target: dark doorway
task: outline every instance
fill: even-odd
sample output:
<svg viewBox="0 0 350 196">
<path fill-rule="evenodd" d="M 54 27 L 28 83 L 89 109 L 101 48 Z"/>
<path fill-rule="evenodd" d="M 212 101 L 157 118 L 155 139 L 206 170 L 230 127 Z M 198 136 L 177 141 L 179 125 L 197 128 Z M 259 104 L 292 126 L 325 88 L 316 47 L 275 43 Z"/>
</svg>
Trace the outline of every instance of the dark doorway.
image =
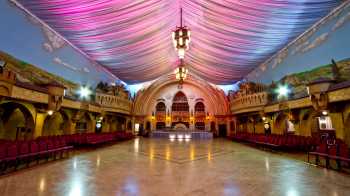
<svg viewBox="0 0 350 196">
<path fill-rule="evenodd" d="M 210 126 L 210 130 L 213 132 L 217 131 L 214 129 L 216 129 L 215 126 L 215 122 L 211 122 Z"/>
<path fill-rule="evenodd" d="M 151 123 L 148 121 L 147 120 L 146 127 L 146 131 L 150 131 L 151 129 Z"/>
<path fill-rule="evenodd" d="M 144 128 L 142 123 L 141 125 L 140 123 L 139 128 L 139 135 L 144 136 L 145 134 Z"/>
<path fill-rule="evenodd" d="M 226 124 L 219 124 L 219 137 L 226 137 L 227 135 L 227 128 Z"/>
</svg>

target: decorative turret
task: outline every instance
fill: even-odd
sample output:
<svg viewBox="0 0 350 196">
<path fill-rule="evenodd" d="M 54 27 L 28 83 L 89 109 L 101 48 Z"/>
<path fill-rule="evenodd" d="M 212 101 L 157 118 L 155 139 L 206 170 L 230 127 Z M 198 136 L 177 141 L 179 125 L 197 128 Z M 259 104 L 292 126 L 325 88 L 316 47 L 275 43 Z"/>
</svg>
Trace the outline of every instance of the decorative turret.
<svg viewBox="0 0 350 196">
<path fill-rule="evenodd" d="M 61 106 L 63 99 L 65 88 L 64 86 L 54 81 L 51 82 L 45 85 L 47 86 L 49 96 L 48 105 L 48 111 L 52 111 L 54 112 L 59 110 Z"/>
</svg>

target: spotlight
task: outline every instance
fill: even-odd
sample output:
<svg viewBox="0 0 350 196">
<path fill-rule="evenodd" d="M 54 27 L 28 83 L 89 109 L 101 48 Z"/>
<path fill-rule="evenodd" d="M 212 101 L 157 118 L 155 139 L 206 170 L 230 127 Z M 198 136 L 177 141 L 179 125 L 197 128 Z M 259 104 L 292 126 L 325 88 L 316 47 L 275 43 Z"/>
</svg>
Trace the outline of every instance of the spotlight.
<svg viewBox="0 0 350 196">
<path fill-rule="evenodd" d="M 287 85 L 282 85 L 284 86 L 279 86 L 277 90 L 278 96 L 278 98 L 285 97 L 287 97 L 290 92 L 290 90 Z"/>
<path fill-rule="evenodd" d="M 47 114 L 51 116 L 53 113 L 53 111 L 51 110 L 49 110 L 48 109 Z"/>
<path fill-rule="evenodd" d="M 181 138 L 181 140 L 185 137 L 181 134 L 178 134 L 177 137 L 180 141 Z"/>
<path fill-rule="evenodd" d="M 266 119 L 266 117 L 262 117 L 262 120 L 265 121 Z"/>
<path fill-rule="evenodd" d="M 80 98 L 84 98 L 82 99 L 87 98 L 88 98 L 91 94 L 92 93 L 90 89 L 89 88 L 85 86 L 81 86 L 79 91 L 80 97 Z"/>
<path fill-rule="evenodd" d="M 322 110 L 322 115 L 327 116 L 328 114 L 328 113 L 325 109 L 323 112 Z"/>
<path fill-rule="evenodd" d="M 185 139 L 191 139 L 191 134 L 185 134 Z"/>
</svg>

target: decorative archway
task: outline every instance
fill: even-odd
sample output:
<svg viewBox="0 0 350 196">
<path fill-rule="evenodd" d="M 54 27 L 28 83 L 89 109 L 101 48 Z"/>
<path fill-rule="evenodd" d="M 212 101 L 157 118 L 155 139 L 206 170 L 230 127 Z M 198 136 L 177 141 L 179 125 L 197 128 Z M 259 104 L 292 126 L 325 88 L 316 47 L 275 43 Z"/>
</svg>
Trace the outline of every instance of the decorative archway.
<svg viewBox="0 0 350 196">
<path fill-rule="evenodd" d="M 179 123 L 185 124 L 189 129 L 190 114 L 189 113 L 189 106 L 187 98 L 185 94 L 181 91 L 180 91 L 176 93 L 173 99 L 172 106 L 172 127 Z"/>
<path fill-rule="evenodd" d="M 160 102 L 158 102 L 156 106 L 155 118 L 156 122 L 156 129 L 159 130 L 164 129 L 166 125 L 166 106 L 164 102 L 162 101 Z"/>
<path fill-rule="evenodd" d="M 197 102 L 194 107 L 194 112 L 195 128 L 197 130 L 205 130 L 205 121 L 206 115 L 205 110 L 205 106 L 203 102 Z"/>
<path fill-rule="evenodd" d="M 31 111 L 24 105 L 20 103 L 14 102 L 5 102 L 0 104 L 0 139 L 8 139 L 12 140 L 17 139 L 31 139 L 33 136 L 35 124 L 34 122 L 34 118 Z"/>
<path fill-rule="evenodd" d="M 49 115 L 45 118 L 42 131 L 42 135 L 45 136 L 58 135 L 69 134 L 70 125 L 69 124 L 69 118 L 64 112 L 58 111 L 60 112 L 56 112 L 52 115 L 51 116 Z"/>
<path fill-rule="evenodd" d="M 75 130 L 76 133 L 83 133 L 92 131 L 94 127 L 93 126 L 93 120 L 91 116 L 86 112 L 84 112 L 84 114 L 80 116 L 76 123 Z"/>
</svg>

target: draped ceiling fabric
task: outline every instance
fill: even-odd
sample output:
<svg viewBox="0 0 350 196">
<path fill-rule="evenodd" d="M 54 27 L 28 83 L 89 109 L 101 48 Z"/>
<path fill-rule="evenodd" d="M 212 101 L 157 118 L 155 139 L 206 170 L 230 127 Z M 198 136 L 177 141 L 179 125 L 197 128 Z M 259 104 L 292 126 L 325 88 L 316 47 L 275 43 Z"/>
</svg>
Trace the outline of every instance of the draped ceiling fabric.
<svg viewBox="0 0 350 196">
<path fill-rule="evenodd" d="M 289 42 L 331 11 L 335 7 L 340 4 L 341 0 L 208 0 L 88 0 L 15 0 L 21 5 L 64 37 L 73 45 L 78 48 L 90 58 L 106 68 L 119 78 L 129 84 L 151 80 L 156 78 L 173 70 L 178 63 L 177 56 L 172 45 L 171 32 L 179 22 L 179 8 L 183 7 L 184 17 L 184 24 L 190 28 L 192 38 L 189 50 L 186 54 L 185 61 L 191 72 L 215 84 L 230 84 L 240 79 Z"/>
</svg>

